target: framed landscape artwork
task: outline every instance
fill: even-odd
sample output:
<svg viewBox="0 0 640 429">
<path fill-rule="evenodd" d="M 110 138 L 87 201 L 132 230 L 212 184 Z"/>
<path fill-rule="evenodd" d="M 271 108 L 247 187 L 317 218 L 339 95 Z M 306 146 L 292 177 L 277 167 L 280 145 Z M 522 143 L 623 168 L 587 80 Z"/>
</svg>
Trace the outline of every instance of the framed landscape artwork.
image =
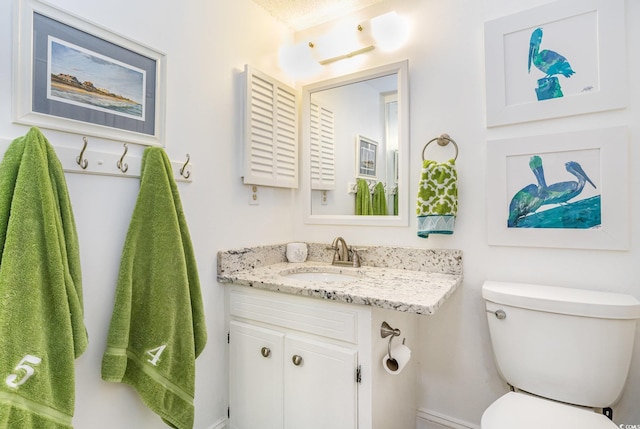
<svg viewBox="0 0 640 429">
<path fill-rule="evenodd" d="M 627 92 L 624 0 L 560 0 L 553 3 L 494 20 L 485 23 L 485 55 L 487 122 L 488 127 L 601 111 L 624 107 L 627 103 Z"/>
<path fill-rule="evenodd" d="M 364 136 L 358 135 L 356 141 L 356 177 L 367 179 L 377 179 L 377 161 L 378 143 L 375 141 Z"/>
<path fill-rule="evenodd" d="M 603 129 L 490 141 L 487 150 L 487 219 L 489 245 L 499 245 L 622 250 L 628 249 L 629 200 L 628 132 L 625 127 Z"/>
<path fill-rule="evenodd" d="M 16 41 L 15 47 L 13 108 L 15 122 L 87 135 L 150 145 L 163 145 L 163 135 L 165 103 L 165 55 L 36 0 L 16 0 Z"/>
</svg>

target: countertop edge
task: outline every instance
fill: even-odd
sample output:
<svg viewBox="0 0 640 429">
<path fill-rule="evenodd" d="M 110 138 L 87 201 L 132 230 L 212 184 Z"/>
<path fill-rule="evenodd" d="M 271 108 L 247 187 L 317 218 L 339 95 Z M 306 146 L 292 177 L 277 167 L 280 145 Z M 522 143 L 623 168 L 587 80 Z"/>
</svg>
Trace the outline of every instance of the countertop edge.
<svg viewBox="0 0 640 429">
<path fill-rule="evenodd" d="M 355 287 L 351 289 L 347 288 L 341 283 L 330 283 L 299 281 L 290 281 L 284 277 L 274 276 L 269 270 L 282 270 L 287 265 L 275 264 L 274 265 L 250 270 L 237 272 L 227 275 L 218 275 L 217 280 L 224 284 L 234 284 L 252 288 L 344 303 L 362 305 L 391 310 L 424 315 L 433 315 L 462 283 L 463 275 L 436 273 L 412 272 L 407 270 L 387 269 L 376 269 L 383 274 L 379 279 L 374 276 L 363 279 L 368 281 L 354 282 Z M 395 293 L 399 284 L 401 289 L 406 286 L 406 300 L 401 296 L 392 298 L 376 295 L 375 291 L 389 292 L 383 289 L 376 289 L 375 285 L 368 290 L 360 285 L 370 282 L 375 283 L 391 282 L 391 278 L 384 278 L 390 273 L 396 284 Z M 416 288 L 425 288 L 424 293 L 430 301 L 426 304 L 416 297 Z M 423 277 L 434 277 L 434 279 L 423 278 L 412 280 L 411 275 Z M 397 294 L 402 295 L 403 290 L 398 290 Z M 365 269 L 375 267 L 361 267 Z M 302 268 L 300 264 L 296 267 Z"/>
</svg>

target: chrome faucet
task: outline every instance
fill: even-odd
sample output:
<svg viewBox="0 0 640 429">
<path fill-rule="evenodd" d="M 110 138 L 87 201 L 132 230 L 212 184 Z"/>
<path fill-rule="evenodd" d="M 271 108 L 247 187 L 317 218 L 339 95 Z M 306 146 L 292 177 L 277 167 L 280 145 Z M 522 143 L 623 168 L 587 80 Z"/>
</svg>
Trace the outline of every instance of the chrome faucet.
<svg viewBox="0 0 640 429">
<path fill-rule="evenodd" d="M 349 248 L 345 240 L 341 237 L 336 237 L 333 241 L 331 247 L 334 251 L 334 257 L 333 255 L 332 265 L 340 265 L 347 266 L 360 267 L 360 261 L 359 256 L 356 249 L 349 249 Z"/>
</svg>

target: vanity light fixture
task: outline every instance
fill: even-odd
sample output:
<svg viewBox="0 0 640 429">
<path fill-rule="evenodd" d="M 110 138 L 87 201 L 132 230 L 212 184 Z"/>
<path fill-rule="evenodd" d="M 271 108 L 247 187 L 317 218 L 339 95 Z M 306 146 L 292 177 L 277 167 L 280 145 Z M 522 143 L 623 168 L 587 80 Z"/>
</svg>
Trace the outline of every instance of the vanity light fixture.
<svg viewBox="0 0 640 429">
<path fill-rule="evenodd" d="M 304 41 L 294 45 L 283 46 L 280 51 L 280 63 L 282 67 L 289 75 L 300 78 L 311 77 L 322 72 L 323 67 L 339 61 L 348 59 L 371 51 L 377 48 L 386 53 L 397 49 L 407 42 L 409 35 L 409 24 L 407 19 L 392 11 L 376 17 L 357 25 L 354 32 L 354 26 L 337 25 L 332 29 L 324 34 L 317 37 L 312 41 Z"/>
<path fill-rule="evenodd" d="M 317 75 L 321 73 L 323 68 L 316 60 L 313 56 L 313 52 L 307 42 L 303 42 L 293 45 L 286 45 L 281 47 L 279 53 L 279 63 L 282 69 L 291 77 L 295 79 L 306 79 Z"/>
<path fill-rule="evenodd" d="M 338 52 L 344 52 L 344 46 L 351 50 L 345 53 L 339 53 L 335 55 L 318 60 L 319 64 L 324 66 L 338 61 L 350 58 L 370 51 L 376 48 L 373 44 L 368 44 L 364 46 L 358 41 L 359 37 L 352 37 L 355 36 L 361 36 L 364 29 L 363 25 L 359 24 L 356 28 L 358 33 L 353 33 L 351 32 L 344 35 L 344 37 L 333 35 L 334 40 L 332 42 L 333 51 L 336 52 L 336 47 Z M 309 42 L 309 47 L 314 48 L 315 46 L 313 42 Z M 327 36 L 324 37 L 326 40 Z"/>
<path fill-rule="evenodd" d="M 371 34 L 378 48 L 386 52 L 393 51 L 401 47 L 408 41 L 410 30 L 409 22 L 406 18 L 399 15 L 394 11 L 378 16 L 370 20 Z"/>
</svg>

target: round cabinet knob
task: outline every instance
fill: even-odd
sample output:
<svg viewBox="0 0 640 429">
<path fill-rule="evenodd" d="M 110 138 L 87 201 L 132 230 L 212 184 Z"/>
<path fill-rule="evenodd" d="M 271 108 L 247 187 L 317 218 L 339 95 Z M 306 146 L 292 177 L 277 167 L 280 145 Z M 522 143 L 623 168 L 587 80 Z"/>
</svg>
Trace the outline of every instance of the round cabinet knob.
<svg viewBox="0 0 640 429">
<path fill-rule="evenodd" d="M 261 355 L 266 358 L 270 357 L 271 352 L 269 348 L 267 347 L 262 347 L 261 350 Z"/>
<path fill-rule="evenodd" d="M 301 356 L 297 355 L 293 355 L 292 357 L 292 361 L 294 365 L 298 366 L 302 365 L 303 359 Z"/>
</svg>

